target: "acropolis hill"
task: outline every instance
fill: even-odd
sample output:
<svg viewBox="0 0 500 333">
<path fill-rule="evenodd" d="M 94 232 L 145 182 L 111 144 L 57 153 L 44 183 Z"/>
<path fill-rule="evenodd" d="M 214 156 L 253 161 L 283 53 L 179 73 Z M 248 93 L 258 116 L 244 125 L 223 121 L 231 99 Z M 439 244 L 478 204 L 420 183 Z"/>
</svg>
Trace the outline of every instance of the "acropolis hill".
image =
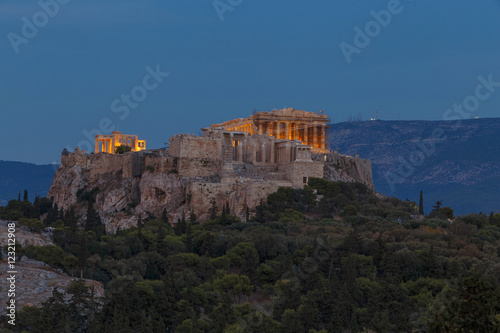
<svg viewBox="0 0 500 333">
<path fill-rule="evenodd" d="M 171 137 L 169 147 L 164 149 L 145 149 L 145 141 L 115 131 L 112 136 L 96 136 L 96 151 L 90 154 L 77 148 L 72 152 L 63 151 L 60 165 L 48 194 L 60 208 L 67 209 L 72 205 L 76 205 L 77 213 L 85 214 L 85 208 L 78 206 L 78 195 L 88 191 L 97 192 L 95 205 L 109 233 L 135 225 L 139 216 L 144 217 L 149 213 L 159 217 L 165 208 L 171 221 L 176 221 L 183 211 L 188 215 L 192 210 L 202 222 L 207 219 L 210 205 L 214 199 L 220 209 L 228 201 L 232 212 L 244 221 L 247 206 L 251 213 L 260 201 L 281 187 L 303 187 L 310 177 L 323 177 L 329 180 L 338 180 L 363 183 L 373 188 L 371 164 L 369 160 L 339 154 L 327 150 L 326 137 L 328 117 L 322 114 L 290 109 L 259 112 L 249 117 L 237 119 L 203 128 L 203 135 L 179 134 Z M 113 149 L 125 142 L 135 142 L 132 151 L 122 154 L 115 154 Z"/>
</svg>

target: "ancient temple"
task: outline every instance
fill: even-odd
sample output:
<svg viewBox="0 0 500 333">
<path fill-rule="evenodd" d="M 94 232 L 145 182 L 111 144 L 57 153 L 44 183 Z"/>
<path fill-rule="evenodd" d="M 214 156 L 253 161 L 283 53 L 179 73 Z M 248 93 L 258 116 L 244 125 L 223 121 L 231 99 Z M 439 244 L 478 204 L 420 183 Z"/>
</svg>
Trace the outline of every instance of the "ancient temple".
<svg viewBox="0 0 500 333">
<path fill-rule="evenodd" d="M 95 141 L 95 153 L 104 152 L 114 154 L 117 147 L 122 145 L 131 147 L 131 151 L 140 151 L 146 149 L 146 140 L 138 140 L 138 135 L 129 135 L 123 134 L 118 131 L 113 131 L 111 135 L 101 135 L 97 134 Z"/>
<path fill-rule="evenodd" d="M 245 132 L 250 135 L 261 134 L 272 136 L 277 139 L 298 140 L 304 144 L 310 146 L 315 151 L 326 151 L 326 131 L 329 121 L 328 116 L 321 114 L 321 112 L 316 113 L 287 108 L 288 109 L 258 112 L 246 118 L 241 118 L 210 126 L 215 129 L 223 129 L 228 131 Z"/>
</svg>

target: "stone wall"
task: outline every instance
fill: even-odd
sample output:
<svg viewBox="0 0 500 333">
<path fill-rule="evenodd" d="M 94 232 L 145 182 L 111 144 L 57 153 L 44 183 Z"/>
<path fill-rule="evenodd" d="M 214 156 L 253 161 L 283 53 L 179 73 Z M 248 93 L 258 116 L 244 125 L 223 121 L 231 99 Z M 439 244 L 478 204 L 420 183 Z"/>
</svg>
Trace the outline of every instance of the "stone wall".
<svg viewBox="0 0 500 333">
<path fill-rule="evenodd" d="M 294 187 L 303 187 L 308 181 L 310 177 L 322 178 L 324 171 L 324 166 L 322 163 L 314 162 L 308 161 L 310 162 L 294 162 L 285 164 L 284 168 L 288 179 L 292 183 Z"/>
<path fill-rule="evenodd" d="M 221 139 L 217 137 L 201 136 L 196 136 L 188 134 L 180 134 L 172 137 L 170 140 L 169 152 L 171 156 L 184 158 L 197 159 L 218 159 L 222 157 L 222 143 Z"/>
<path fill-rule="evenodd" d="M 124 178 L 132 177 L 132 168 L 133 152 L 128 153 L 121 155 L 114 155 L 105 153 L 93 154 L 86 154 L 86 152 L 76 149 L 73 153 L 63 154 L 61 158 L 61 166 L 65 168 L 70 168 L 78 166 L 90 172 L 91 176 L 108 173 L 120 172 Z"/>
</svg>

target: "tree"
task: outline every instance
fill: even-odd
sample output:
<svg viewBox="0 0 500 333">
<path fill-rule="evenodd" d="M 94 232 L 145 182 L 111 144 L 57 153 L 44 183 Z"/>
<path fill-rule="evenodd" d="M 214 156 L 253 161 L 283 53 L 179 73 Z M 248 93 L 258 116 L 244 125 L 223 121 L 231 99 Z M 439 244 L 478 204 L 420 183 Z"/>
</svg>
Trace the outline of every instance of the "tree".
<svg viewBox="0 0 500 333">
<path fill-rule="evenodd" d="M 215 256 L 217 248 L 216 249 L 217 241 L 217 235 L 214 233 L 209 231 L 205 231 L 195 237 L 193 241 L 194 245 L 194 249 L 197 254 L 201 256 L 205 255 L 211 257 Z"/>
<path fill-rule="evenodd" d="M 239 303 L 242 295 L 249 296 L 252 292 L 253 288 L 248 277 L 244 275 L 230 274 L 225 276 L 221 279 L 215 279 L 214 283 L 217 289 L 218 289 L 222 292 L 227 293 L 233 296 L 234 300 Z"/>
<path fill-rule="evenodd" d="M 454 219 L 454 210 L 452 208 L 448 207 L 443 207 L 440 209 L 440 213 L 450 220 Z"/>
<path fill-rule="evenodd" d="M 210 220 L 215 220 L 217 217 L 218 212 L 218 208 L 215 200 L 212 200 L 211 204 L 211 208 L 209 209 L 210 215 Z"/>
<path fill-rule="evenodd" d="M 25 188 L 24 193 L 23 201 L 26 202 L 28 201 L 28 192 Z"/>
<path fill-rule="evenodd" d="M 194 212 L 194 210 L 191 210 L 190 213 L 189 219 L 190 223 L 194 225 L 195 224 L 197 223 L 197 217 Z"/>
<path fill-rule="evenodd" d="M 437 201 L 435 205 L 434 207 L 433 205 L 433 210 L 435 211 L 439 211 L 441 209 L 442 203 L 444 201 L 440 200 L 442 201 Z"/>
<path fill-rule="evenodd" d="M 255 272 L 258 266 L 259 260 L 259 256 L 257 251 L 253 243 L 249 242 L 242 242 L 227 251 L 227 257 L 230 259 L 231 265 L 236 266 L 241 268 L 241 273 L 253 278 Z"/>
<path fill-rule="evenodd" d="M 126 152 L 128 152 L 132 150 L 132 147 L 125 145 L 120 145 L 115 148 L 115 153 L 118 154 L 122 154 Z"/>
<path fill-rule="evenodd" d="M 357 214 L 357 210 L 356 206 L 352 205 L 347 205 L 349 206 L 346 206 L 341 214 L 341 216 L 345 217 L 352 216 L 356 216 Z"/>
<path fill-rule="evenodd" d="M 162 218 L 161 218 L 163 222 L 167 223 L 169 222 L 168 219 L 166 208 L 164 208 L 162 214 Z"/>
<path fill-rule="evenodd" d="M 419 215 L 424 215 L 424 207 L 423 196 L 423 192 L 421 189 L 420 193 L 419 204 Z"/>
<path fill-rule="evenodd" d="M 102 223 L 100 217 L 98 213 L 93 207 L 93 201 L 89 199 L 87 213 L 87 218 L 85 226 L 85 230 L 88 231 L 93 231 L 96 235 L 99 240 L 101 236 L 102 236 L 106 234 L 105 226 Z"/>
<path fill-rule="evenodd" d="M 227 207 L 223 206 L 221 217 L 221 221 L 220 221 L 222 225 L 222 226 L 226 226 L 227 223 L 226 208 Z"/>
<path fill-rule="evenodd" d="M 497 332 L 500 322 L 497 315 L 500 310 L 498 300 L 500 296 L 498 290 L 493 283 L 477 273 L 467 278 L 459 280 L 457 286 L 445 292 L 443 296 L 447 298 L 442 300 L 446 306 L 442 306 L 435 314 L 434 320 L 430 324 L 430 331 L 441 332 Z"/>
<path fill-rule="evenodd" d="M 80 278 L 83 279 L 83 270 L 85 267 L 87 263 L 88 252 L 87 243 L 86 237 L 84 233 L 81 233 L 80 240 L 78 255 L 78 263 L 77 265 L 80 269 Z"/>
<path fill-rule="evenodd" d="M 257 222 L 262 223 L 266 222 L 265 208 L 266 208 L 262 199 L 261 199 L 259 203 L 260 204 L 256 206 L 255 211 L 256 209 L 255 220 Z"/>
</svg>

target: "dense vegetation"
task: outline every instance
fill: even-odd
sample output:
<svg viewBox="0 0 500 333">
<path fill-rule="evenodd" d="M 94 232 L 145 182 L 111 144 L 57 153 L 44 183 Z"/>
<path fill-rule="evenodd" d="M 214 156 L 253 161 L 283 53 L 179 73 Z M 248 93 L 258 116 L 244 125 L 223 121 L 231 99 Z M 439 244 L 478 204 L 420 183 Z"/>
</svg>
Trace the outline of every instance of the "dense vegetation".
<svg viewBox="0 0 500 333">
<path fill-rule="evenodd" d="M 172 228 L 164 212 L 162 217 L 149 216 L 136 227 L 118 231 L 116 235 L 106 235 L 98 215 L 93 208 L 94 193 L 80 193 L 79 198 L 89 206 L 85 223 L 80 224 L 73 211 L 62 212 L 56 207 L 38 208 L 41 215 L 34 218 L 35 206 L 20 200 L 0 209 L 0 217 L 14 216 L 25 224 L 44 215 L 44 226 L 52 226 L 55 246 L 25 247 L 21 251 L 29 257 L 44 261 L 73 275 L 101 281 L 106 291 L 104 299 L 93 299 L 91 290 L 77 279 L 65 293 L 55 290 L 53 296 L 40 307 L 26 307 L 18 313 L 18 321 L 14 331 L 53 332 L 311 332 L 354 332 L 370 330 L 376 332 L 498 332 L 500 323 L 500 214 L 473 214 L 454 218 L 452 209 L 438 202 L 428 217 L 418 217 L 419 206 L 414 202 L 378 197 L 363 185 L 312 179 L 304 189 L 282 188 L 248 214 L 251 221 L 244 223 L 231 214 L 229 206 L 217 207 L 214 202 L 210 210 L 211 220 L 199 225 L 194 214 L 183 215 Z"/>
</svg>

